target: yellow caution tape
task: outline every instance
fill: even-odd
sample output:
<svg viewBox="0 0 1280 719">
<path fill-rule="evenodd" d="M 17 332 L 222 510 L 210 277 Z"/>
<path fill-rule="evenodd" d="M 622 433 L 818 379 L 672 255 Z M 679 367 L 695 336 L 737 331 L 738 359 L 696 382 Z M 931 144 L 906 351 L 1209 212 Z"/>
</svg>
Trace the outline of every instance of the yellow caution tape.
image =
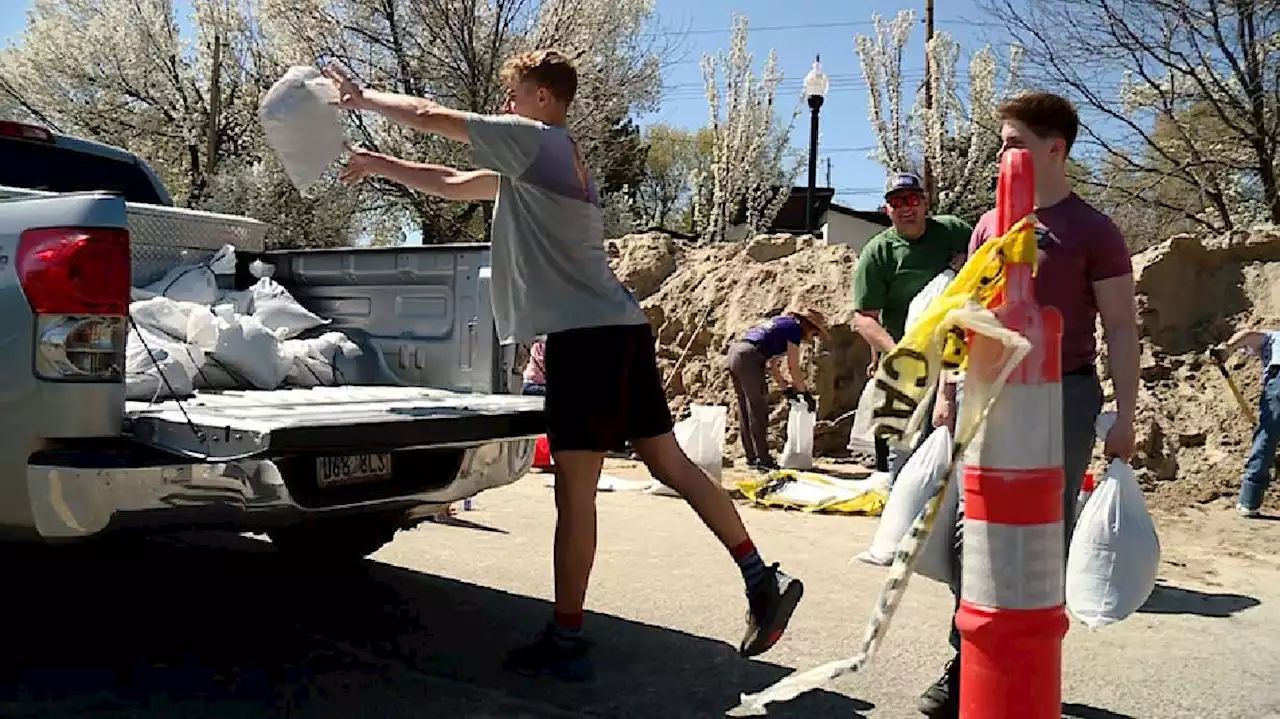
<svg viewBox="0 0 1280 719">
<path fill-rule="evenodd" d="M 966 368 L 968 351 L 964 327 L 947 321 L 951 313 L 973 303 L 985 308 L 1003 290 L 1006 278 L 1005 265 L 1013 264 L 1036 264 L 1038 253 L 1035 216 L 1031 215 L 1018 222 L 1004 235 L 987 241 L 973 253 L 941 296 L 933 300 L 895 348 L 883 358 L 873 379 L 875 386 L 873 420 L 876 435 L 896 444 L 902 440 L 911 421 L 943 370 L 958 370 Z"/>
</svg>

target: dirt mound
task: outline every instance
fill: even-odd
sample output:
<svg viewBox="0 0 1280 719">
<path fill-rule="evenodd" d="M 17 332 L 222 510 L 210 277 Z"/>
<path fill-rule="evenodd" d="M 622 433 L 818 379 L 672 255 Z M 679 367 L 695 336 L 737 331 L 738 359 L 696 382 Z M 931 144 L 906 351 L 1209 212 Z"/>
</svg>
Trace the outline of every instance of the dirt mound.
<svg viewBox="0 0 1280 719">
<path fill-rule="evenodd" d="M 1250 443 L 1260 385 L 1260 363 L 1255 359 L 1236 356 L 1227 365 L 1251 410 L 1246 418 L 1213 362 L 1205 357 L 1207 348 L 1226 339 L 1239 327 L 1280 327 L 1280 230 L 1265 228 L 1206 240 L 1187 235 L 1177 236 L 1134 256 L 1142 346 L 1141 379 L 1138 403 L 1138 450 L 1134 463 L 1152 502 L 1167 509 L 1237 496 L 1244 458 Z M 1266 506 L 1280 509 L 1280 493 L 1269 492 Z M 1105 356 L 1098 364 L 1105 374 Z"/>
<path fill-rule="evenodd" d="M 852 331 L 851 286 L 855 253 L 848 247 L 790 235 L 763 235 L 746 242 L 705 247 L 684 245 L 662 234 L 628 236 L 608 243 L 616 274 L 639 296 L 659 340 L 659 358 L 673 412 L 679 417 L 690 402 L 727 405 L 731 408 L 726 450 L 732 457 L 742 453 L 737 433 L 736 403 L 725 361 L 728 346 L 753 326 L 796 305 L 812 305 L 826 314 L 832 327 L 831 339 L 804 353 L 805 368 L 818 396 L 818 422 L 834 419 L 856 408 L 870 355 L 868 346 Z M 819 424 L 815 438 L 815 451 L 827 455 L 845 455 L 850 419 L 833 426 Z M 786 405 L 773 387 L 770 440 L 780 450 L 785 437 Z"/>
</svg>

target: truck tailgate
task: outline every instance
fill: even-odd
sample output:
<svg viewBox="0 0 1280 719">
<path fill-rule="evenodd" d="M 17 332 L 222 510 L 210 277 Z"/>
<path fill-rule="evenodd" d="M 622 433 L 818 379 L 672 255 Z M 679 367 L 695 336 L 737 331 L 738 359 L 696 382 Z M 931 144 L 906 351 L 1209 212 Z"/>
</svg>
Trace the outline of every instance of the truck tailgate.
<svg viewBox="0 0 1280 719">
<path fill-rule="evenodd" d="M 341 386 L 292 389 L 234 391 L 200 394 L 188 400 L 155 403 L 127 402 L 124 428 L 136 441 L 181 457 L 214 462 L 256 456 L 277 456 L 300 452 L 368 452 L 468 444 L 535 436 L 546 431 L 541 397 L 457 393 L 436 388 Z"/>
</svg>

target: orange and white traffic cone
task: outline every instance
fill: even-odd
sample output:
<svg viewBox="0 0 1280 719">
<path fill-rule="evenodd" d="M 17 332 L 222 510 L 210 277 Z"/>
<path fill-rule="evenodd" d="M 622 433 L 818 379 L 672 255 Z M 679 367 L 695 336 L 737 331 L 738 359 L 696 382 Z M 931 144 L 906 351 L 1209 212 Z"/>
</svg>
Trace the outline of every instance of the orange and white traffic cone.
<svg viewBox="0 0 1280 719">
<path fill-rule="evenodd" d="M 1027 256 L 1005 258 L 1006 283 L 993 311 L 1003 325 L 1022 334 L 1033 347 L 1011 374 L 965 454 L 964 491 L 965 513 L 961 599 L 955 622 L 961 635 L 960 708 L 961 719 L 1056 719 L 1061 716 L 1061 645 L 1069 624 L 1064 609 L 1064 566 L 1061 359 L 1062 316 L 1055 308 L 1038 306 L 1034 298 L 1032 278 L 1036 247 L 1031 246 Z M 1002 235 L 1034 210 L 1034 183 L 1030 153 L 1021 149 L 1005 151 L 1001 164 L 997 204 L 998 233 Z M 968 370 L 964 390 L 966 398 L 989 397 L 1002 347 L 994 340 L 975 334 L 971 339 Z"/>
</svg>

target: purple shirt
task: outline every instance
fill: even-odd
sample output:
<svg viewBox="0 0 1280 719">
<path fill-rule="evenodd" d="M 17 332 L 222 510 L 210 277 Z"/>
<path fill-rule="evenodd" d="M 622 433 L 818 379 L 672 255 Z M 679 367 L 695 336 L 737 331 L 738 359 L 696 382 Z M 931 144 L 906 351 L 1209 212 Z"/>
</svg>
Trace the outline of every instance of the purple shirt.
<svg viewBox="0 0 1280 719">
<path fill-rule="evenodd" d="M 770 359 L 786 352 L 788 344 L 800 345 L 803 341 L 803 332 L 799 321 L 791 315 L 781 315 L 748 331 L 744 336 L 744 340 L 755 345 L 766 359 Z"/>
<path fill-rule="evenodd" d="M 1034 296 L 1039 305 L 1056 307 L 1063 316 L 1062 369 L 1065 373 L 1093 365 L 1096 355 L 1095 331 L 1097 312 L 1093 283 L 1133 273 L 1130 256 L 1122 234 L 1109 218 L 1074 194 L 1052 206 L 1036 210 L 1039 252 L 1038 267 L 1034 281 Z M 989 238 L 995 236 L 996 215 L 993 209 L 983 215 L 975 227 L 969 249 L 970 255 Z"/>
</svg>

